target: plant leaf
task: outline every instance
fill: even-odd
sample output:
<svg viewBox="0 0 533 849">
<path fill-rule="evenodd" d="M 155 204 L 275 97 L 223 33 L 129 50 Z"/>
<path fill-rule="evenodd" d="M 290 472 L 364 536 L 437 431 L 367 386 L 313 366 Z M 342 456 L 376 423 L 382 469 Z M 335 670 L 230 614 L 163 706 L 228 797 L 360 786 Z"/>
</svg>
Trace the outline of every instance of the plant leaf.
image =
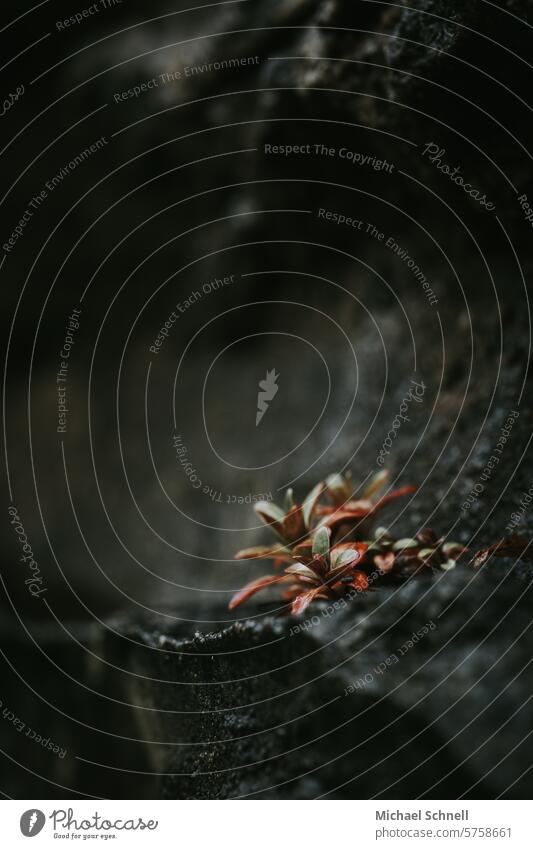
<svg viewBox="0 0 533 849">
<path fill-rule="evenodd" d="M 321 581 L 321 577 L 308 566 L 302 563 L 297 563 L 290 566 L 285 569 L 285 573 L 288 574 L 295 575 L 299 577 L 303 577 Z"/>
<path fill-rule="evenodd" d="M 375 503 L 374 508 L 377 511 L 383 508 L 387 504 L 392 501 L 396 499 L 416 492 L 418 487 L 412 486 L 405 486 L 387 494 L 383 496 Z"/>
<path fill-rule="evenodd" d="M 325 585 L 322 585 L 299 595 L 292 601 L 292 612 L 295 616 L 303 613 L 310 603 L 326 589 Z"/>
<path fill-rule="evenodd" d="M 268 586 L 288 580 L 286 575 L 276 575 L 278 576 L 269 575 L 257 579 L 249 583 L 234 595 L 230 601 L 228 606 L 230 610 L 245 602 L 256 593 Z"/>
<path fill-rule="evenodd" d="M 369 587 L 369 583 L 367 575 L 361 571 L 355 571 L 352 577 L 352 581 L 347 585 L 350 586 L 354 589 L 361 591 L 366 591 Z"/>
<path fill-rule="evenodd" d="M 327 477 L 325 483 L 327 490 L 332 500 L 335 504 L 340 505 L 350 498 L 351 494 L 351 482 L 345 477 L 337 473 Z"/>
<path fill-rule="evenodd" d="M 279 535 L 283 537 L 283 521 L 285 517 L 285 514 L 283 510 L 275 504 L 265 501 L 260 501 L 255 504 L 254 507 L 255 512 L 264 523 L 270 525 Z"/>
<path fill-rule="evenodd" d="M 306 558 L 312 558 L 312 543 L 310 539 L 307 539 L 295 545 L 292 549 L 292 556 L 297 559 Z"/>
<path fill-rule="evenodd" d="M 329 552 L 331 533 L 328 527 L 322 526 L 315 532 L 313 539 L 313 545 L 312 552 L 314 556 L 322 557 L 325 558 Z"/>
<path fill-rule="evenodd" d="M 360 553 L 354 549 L 347 549 L 338 555 L 335 560 L 335 564 L 331 566 L 330 572 L 334 572 L 358 561 L 361 557 Z"/>
<path fill-rule="evenodd" d="M 418 548 L 420 544 L 416 539 L 408 538 L 404 538 L 395 542 L 393 546 L 393 551 L 397 552 L 402 550 L 414 548 Z"/>
<path fill-rule="evenodd" d="M 338 509 L 333 514 L 323 521 L 323 526 L 328 528 L 335 529 L 339 524 L 348 523 L 356 524 L 358 520 L 366 518 L 370 513 L 372 511 L 363 509 L 353 510 Z"/>
<path fill-rule="evenodd" d="M 469 550 L 466 547 L 459 543 L 453 542 L 446 542 L 442 547 L 445 554 L 450 556 L 456 559 Z"/>
<path fill-rule="evenodd" d="M 353 565 L 361 559 L 368 547 L 366 543 L 348 543 L 341 546 L 334 546 L 330 554 L 331 563 L 330 574 L 349 567 Z"/>
<path fill-rule="evenodd" d="M 514 557 L 524 560 L 529 560 L 533 559 L 533 552 L 530 541 L 518 535 L 514 535 L 506 539 L 502 539 L 488 547 L 476 552 L 471 562 L 476 568 L 484 564 L 489 558 L 492 555 L 508 557 Z"/>
<path fill-rule="evenodd" d="M 320 482 L 313 488 L 303 501 L 302 508 L 302 512 L 305 528 L 309 530 L 313 515 L 320 497 L 324 491 L 325 486 L 323 482 Z"/>
<path fill-rule="evenodd" d="M 374 556 L 374 562 L 378 570 L 382 574 L 388 574 L 393 570 L 395 562 L 395 556 L 393 552 L 389 552 L 383 555 L 379 554 Z"/>
<path fill-rule="evenodd" d="M 301 508 L 300 506 L 294 506 L 286 515 L 282 523 L 282 531 L 284 539 L 291 542 L 295 542 L 305 535 L 305 530 L 303 523 L 303 518 Z"/>
<path fill-rule="evenodd" d="M 258 546 L 241 550 L 235 554 L 235 559 L 239 560 L 250 559 L 277 559 L 290 559 L 291 553 L 289 549 L 283 546 Z"/>
<path fill-rule="evenodd" d="M 386 470 L 381 470 L 374 475 L 363 492 L 363 497 L 369 499 L 385 485 L 389 477 L 389 472 Z"/>
<path fill-rule="evenodd" d="M 294 491 L 292 488 L 288 488 L 285 495 L 284 504 L 285 510 L 287 514 L 295 505 L 294 498 Z"/>
<path fill-rule="evenodd" d="M 257 514 L 262 517 L 265 516 L 267 520 L 276 521 L 280 521 L 284 518 L 285 514 L 283 510 L 279 506 L 274 503 L 266 501 L 261 501 L 254 504 L 254 509 Z"/>
<path fill-rule="evenodd" d="M 420 544 L 426 547 L 436 547 L 439 543 L 439 538 L 435 532 L 432 528 L 425 528 L 416 535 L 417 539 L 419 540 Z"/>
</svg>

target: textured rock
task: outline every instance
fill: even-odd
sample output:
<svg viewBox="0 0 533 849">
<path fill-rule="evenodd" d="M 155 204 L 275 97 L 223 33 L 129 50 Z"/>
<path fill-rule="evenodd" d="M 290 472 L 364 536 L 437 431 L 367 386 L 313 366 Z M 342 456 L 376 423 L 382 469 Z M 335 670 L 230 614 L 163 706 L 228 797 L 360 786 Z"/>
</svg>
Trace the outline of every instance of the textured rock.
<svg viewBox="0 0 533 849">
<path fill-rule="evenodd" d="M 121 641 L 113 658 L 144 677 L 143 701 L 152 709 L 145 727 L 150 739 L 168 743 L 157 755 L 157 792 L 169 798 L 308 798 L 325 795 L 335 798 L 375 797 L 490 798 L 500 795 L 517 799 L 529 792 L 530 676 L 530 586 L 500 562 L 491 569 L 475 573 L 465 569 L 361 596 L 334 615 L 326 604 L 311 610 L 307 619 L 265 617 L 263 608 L 251 609 L 252 618 L 189 638 L 175 638 L 172 626 L 162 631 L 126 627 L 126 636 L 138 638 L 151 650 L 132 651 Z"/>
</svg>

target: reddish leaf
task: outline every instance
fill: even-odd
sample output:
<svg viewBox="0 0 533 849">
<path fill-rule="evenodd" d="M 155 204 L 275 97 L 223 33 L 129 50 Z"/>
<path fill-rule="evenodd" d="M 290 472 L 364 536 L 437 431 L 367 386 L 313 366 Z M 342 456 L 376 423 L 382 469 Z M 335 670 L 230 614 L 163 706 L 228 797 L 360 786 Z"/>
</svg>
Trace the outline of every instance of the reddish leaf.
<svg viewBox="0 0 533 849">
<path fill-rule="evenodd" d="M 416 492 L 418 487 L 412 486 L 404 486 L 381 497 L 374 505 L 374 509 L 376 512 L 381 509 L 390 502 L 399 498 Z"/>
<path fill-rule="evenodd" d="M 271 525 L 276 532 L 283 538 L 283 522 L 285 515 L 283 511 L 275 504 L 265 501 L 260 501 L 253 506 L 256 513 L 266 524 Z"/>
<path fill-rule="evenodd" d="M 347 585 L 355 589 L 361 591 L 366 591 L 369 587 L 369 582 L 367 576 L 364 572 L 360 571 L 354 571 L 353 576 L 351 582 Z"/>
<path fill-rule="evenodd" d="M 388 574 L 393 570 L 395 562 L 395 556 L 393 552 L 389 552 L 382 555 L 381 554 L 375 555 L 374 562 L 378 570 L 382 574 Z"/>
<path fill-rule="evenodd" d="M 343 509 L 350 512 L 354 512 L 358 513 L 361 512 L 365 514 L 369 512 L 373 509 L 374 505 L 370 499 L 363 498 L 361 499 L 353 500 L 349 501 L 344 504 Z"/>
<path fill-rule="evenodd" d="M 343 523 L 355 523 L 360 519 L 366 518 L 372 510 L 368 509 L 363 509 L 353 510 L 344 509 L 336 511 L 327 519 L 323 522 L 324 527 L 328 527 L 333 530 Z"/>
<path fill-rule="evenodd" d="M 282 523 L 282 533 L 284 538 L 288 541 L 295 542 L 306 534 L 306 529 L 304 526 L 302 511 L 300 506 L 295 506 L 286 515 Z"/>
<path fill-rule="evenodd" d="M 525 538 L 515 535 L 510 538 L 501 540 L 488 547 L 477 552 L 471 562 L 476 569 L 481 566 L 493 555 L 507 557 L 515 557 L 519 559 L 528 560 L 533 559 L 533 551 L 529 542 Z"/>
<path fill-rule="evenodd" d="M 315 556 L 307 560 L 306 565 L 322 578 L 320 580 L 325 580 L 327 576 L 329 569 L 329 557 L 324 558 L 320 556 Z"/>
<path fill-rule="evenodd" d="M 343 551 L 349 549 L 356 549 L 360 548 L 362 552 L 368 548 L 368 543 L 351 541 L 347 542 L 343 542 L 337 543 L 331 548 L 331 553 Z"/>
<path fill-rule="evenodd" d="M 292 556 L 298 559 L 308 559 L 312 558 L 312 543 L 309 538 L 293 547 L 292 552 Z"/>
<path fill-rule="evenodd" d="M 282 546 L 258 546 L 241 550 L 235 554 L 235 559 L 239 560 L 248 559 L 270 559 L 287 560 L 291 558 L 291 554 L 290 550 Z"/>
<path fill-rule="evenodd" d="M 292 604 L 292 612 L 295 616 L 301 614 L 309 605 L 314 599 L 324 594 L 324 590 L 327 589 L 326 585 L 322 585 L 299 595 L 295 598 Z"/>
<path fill-rule="evenodd" d="M 320 505 L 317 511 L 317 515 L 327 515 L 336 514 L 340 512 L 359 513 L 364 516 L 373 509 L 374 505 L 372 501 L 368 499 L 359 499 L 357 500 L 346 501 L 341 504 L 336 506 L 326 505 Z"/>
<path fill-rule="evenodd" d="M 281 592 L 281 596 L 282 600 L 287 601 L 292 601 L 297 595 L 301 593 L 301 586 L 293 586 Z"/>
<path fill-rule="evenodd" d="M 323 516 L 330 515 L 335 512 L 338 508 L 334 506 L 330 505 L 324 505 L 318 504 L 315 510 L 315 516 Z"/>
<path fill-rule="evenodd" d="M 287 582 L 288 578 L 286 575 L 276 576 L 269 575 L 255 580 L 249 583 L 233 596 L 228 606 L 230 610 L 245 602 L 256 593 L 266 587 L 276 583 Z"/>
</svg>

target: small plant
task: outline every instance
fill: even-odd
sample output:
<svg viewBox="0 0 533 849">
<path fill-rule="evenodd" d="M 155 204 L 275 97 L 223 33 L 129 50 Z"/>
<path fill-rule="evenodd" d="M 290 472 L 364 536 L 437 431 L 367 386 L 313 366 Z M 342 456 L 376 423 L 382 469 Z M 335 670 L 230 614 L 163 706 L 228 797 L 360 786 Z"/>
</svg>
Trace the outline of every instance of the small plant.
<svg viewBox="0 0 533 849">
<path fill-rule="evenodd" d="M 345 593 L 349 588 L 358 589 L 368 589 L 368 580 L 365 572 L 357 568 L 367 548 L 367 543 L 347 543 L 330 546 L 331 530 L 324 526 L 317 529 L 314 534 L 312 543 L 300 543 L 297 547 L 298 555 L 289 555 L 289 559 L 294 560 L 281 575 L 270 575 L 252 582 L 233 597 L 230 603 L 231 610 L 265 587 L 277 583 L 283 583 L 287 585 L 282 595 L 283 599 L 292 603 L 292 613 L 301 613 L 316 598 L 335 598 Z"/>
<path fill-rule="evenodd" d="M 316 599 L 337 599 L 349 593 L 367 591 L 375 582 L 411 577 L 424 571 L 450 571 L 469 550 L 459 543 L 447 541 L 428 528 L 409 538 L 395 539 L 386 528 L 380 527 L 373 531 L 374 520 L 381 510 L 398 498 L 414 493 L 417 487 L 406 486 L 377 498 L 388 479 L 388 473 L 383 470 L 374 477 L 358 499 L 354 499 L 351 474 L 335 474 L 316 485 L 300 505 L 295 502 L 292 488 L 287 491 L 283 508 L 268 502 L 258 502 L 254 508 L 257 514 L 279 536 L 278 544 L 243 549 L 236 554 L 236 559 L 272 559 L 274 568 L 283 571 L 256 579 L 245 586 L 231 600 L 228 608 L 233 609 L 270 585 L 281 585 L 281 599 L 289 603 L 292 614 L 300 614 Z M 532 559 L 527 541 L 519 537 L 513 537 L 476 552 L 471 562 L 476 568 L 493 556 L 515 556 L 525 559 Z"/>
</svg>

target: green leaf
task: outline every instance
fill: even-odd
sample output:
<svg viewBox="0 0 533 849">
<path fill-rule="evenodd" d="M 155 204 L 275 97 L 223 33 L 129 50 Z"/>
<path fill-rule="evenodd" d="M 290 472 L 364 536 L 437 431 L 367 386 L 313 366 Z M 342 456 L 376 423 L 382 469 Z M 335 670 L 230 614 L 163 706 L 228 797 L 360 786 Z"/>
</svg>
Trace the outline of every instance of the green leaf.
<svg viewBox="0 0 533 849">
<path fill-rule="evenodd" d="M 288 488 L 286 492 L 284 502 L 285 512 L 287 513 L 295 506 L 294 497 L 294 492 L 293 488 Z"/>
<path fill-rule="evenodd" d="M 329 476 L 326 480 L 326 486 L 336 504 L 342 504 L 350 498 L 351 494 L 351 485 L 346 478 L 337 473 Z"/>
<path fill-rule="evenodd" d="M 285 516 L 285 512 L 275 504 L 270 502 L 260 501 L 253 506 L 256 513 L 265 523 L 270 524 L 282 522 Z"/>
<path fill-rule="evenodd" d="M 312 552 L 314 556 L 326 557 L 329 551 L 331 531 L 323 526 L 318 528 L 314 535 Z"/>
<path fill-rule="evenodd" d="M 456 564 L 456 560 L 450 559 L 449 560 L 442 564 L 440 564 L 440 568 L 444 571 L 449 571 L 455 568 Z"/>
<path fill-rule="evenodd" d="M 404 538 L 395 542 L 393 546 L 393 551 L 398 551 L 406 549 L 415 548 L 419 548 L 419 542 L 415 539 L 408 538 Z"/>
<path fill-rule="evenodd" d="M 363 498 L 367 498 L 369 499 L 385 485 L 389 477 L 389 473 L 385 470 L 381 470 L 374 475 L 365 489 L 363 493 Z"/>
<path fill-rule="evenodd" d="M 297 563 L 290 566 L 285 569 L 285 573 L 289 574 L 293 574 L 302 577 L 309 578 L 315 580 L 320 580 L 320 576 L 315 573 L 310 567 L 302 563 Z"/>
<path fill-rule="evenodd" d="M 344 549 L 333 561 L 333 556 L 330 573 L 334 573 L 343 568 L 351 564 L 354 564 L 361 559 L 361 552 L 354 548 L 352 549 Z"/>
<path fill-rule="evenodd" d="M 316 485 L 306 497 L 302 505 L 302 511 L 304 522 L 306 529 L 309 529 L 313 514 L 314 511 L 320 497 L 324 490 L 324 483 L 322 481 Z"/>
</svg>

